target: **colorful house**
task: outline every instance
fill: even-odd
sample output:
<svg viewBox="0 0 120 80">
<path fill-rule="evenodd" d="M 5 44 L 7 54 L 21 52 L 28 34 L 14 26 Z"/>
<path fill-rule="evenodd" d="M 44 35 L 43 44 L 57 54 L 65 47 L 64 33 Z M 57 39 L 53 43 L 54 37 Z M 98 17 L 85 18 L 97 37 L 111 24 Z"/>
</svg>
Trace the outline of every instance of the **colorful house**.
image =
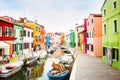
<svg viewBox="0 0 120 80">
<path fill-rule="evenodd" d="M 99 57 L 103 55 L 101 54 L 102 52 L 102 15 L 100 14 L 90 14 L 87 21 L 87 54 L 89 54 L 93 56 Z"/>
<path fill-rule="evenodd" d="M 83 44 L 84 36 L 83 38 L 84 34 L 84 26 L 82 25 L 78 26 L 77 25 L 78 37 L 78 50 L 81 50 L 79 51 L 84 52 L 84 48 Z"/>
<path fill-rule="evenodd" d="M 84 25 L 83 23 L 84 27 L 83 38 L 83 53 L 85 53 L 86 55 L 87 51 L 87 36 L 86 38 L 87 30 L 87 19 L 84 19 Z"/>
<path fill-rule="evenodd" d="M 25 18 L 20 18 L 20 22 L 23 23 L 24 23 L 24 25 L 33 29 L 33 44 L 34 50 L 36 50 L 40 49 L 40 27 L 41 29 L 40 24 L 38 24 L 35 22 L 29 20 Z"/>
<path fill-rule="evenodd" d="M 120 47 L 120 32 L 119 34 L 120 30 L 119 28 L 120 22 L 120 0 L 105 0 L 101 10 L 102 10 L 102 28 L 103 32 L 102 33 L 102 61 L 108 64 L 114 66 L 112 67 L 119 69 L 120 71 L 120 49 L 119 51 Z"/>
<path fill-rule="evenodd" d="M 23 45 L 22 47 L 23 43 L 23 25 L 19 24 L 20 23 L 15 23 L 14 26 L 14 39 L 15 37 L 14 44 L 14 54 L 17 54 L 22 55 L 23 53 L 22 49 L 23 51 Z"/>
<path fill-rule="evenodd" d="M 3 47 L 1 46 L 0 51 L 2 51 L 4 49 L 4 53 L 10 55 L 8 54 L 13 54 L 13 39 L 14 41 L 13 33 L 14 29 L 13 31 L 13 25 L 12 21 L 6 19 L 2 17 L 0 17 L 0 41 L 4 41 L 0 43 L 5 45 L 3 45 L 4 48 L 6 44 L 7 45 L 9 45 L 9 51 L 7 47 L 7 49 L 1 48 Z"/>
<path fill-rule="evenodd" d="M 75 32 L 72 30 L 70 30 L 70 47 L 73 48 L 75 47 Z"/>
<path fill-rule="evenodd" d="M 41 25 L 41 27 L 40 31 L 41 29 L 40 34 L 40 44 L 42 49 L 46 48 L 45 47 L 45 30 L 44 26 Z"/>
<path fill-rule="evenodd" d="M 24 25 L 23 38 L 23 52 L 26 56 L 28 54 L 32 55 L 33 47 L 33 29 L 29 27 L 25 26 Z"/>
</svg>

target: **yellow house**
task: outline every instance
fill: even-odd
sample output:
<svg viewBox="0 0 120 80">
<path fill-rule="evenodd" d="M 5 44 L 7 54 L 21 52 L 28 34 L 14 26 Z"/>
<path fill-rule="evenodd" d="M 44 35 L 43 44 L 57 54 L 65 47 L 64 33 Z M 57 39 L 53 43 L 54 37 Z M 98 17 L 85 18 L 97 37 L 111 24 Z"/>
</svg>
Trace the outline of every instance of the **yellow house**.
<svg viewBox="0 0 120 80">
<path fill-rule="evenodd" d="M 40 48 L 40 25 L 36 23 L 25 23 L 25 25 L 33 29 L 33 35 L 32 33 L 33 37 L 33 47 L 36 48 L 38 48 L 36 47 Z"/>
</svg>

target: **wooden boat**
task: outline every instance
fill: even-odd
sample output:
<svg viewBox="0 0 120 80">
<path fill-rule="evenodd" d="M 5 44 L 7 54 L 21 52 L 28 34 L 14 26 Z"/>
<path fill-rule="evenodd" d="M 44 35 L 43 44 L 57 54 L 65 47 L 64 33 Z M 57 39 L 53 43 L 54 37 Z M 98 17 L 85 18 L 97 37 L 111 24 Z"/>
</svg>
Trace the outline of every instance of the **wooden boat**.
<svg viewBox="0 0 120 80">
<path fill-rule="evenodd" d="M 0 77 L 4 77 L 5 78 L 10 76 L 21 70 L 21 69 L 23 65 L 23 61 L 18 61 L 16 62 L 11 63 L 7 64 L 6 64 L 0 67 L 1 69 Z"/>
<path fill-rule="evenodd" d="M 40 57 L 37 56 L 33 56 L 28 58 L 24 61 L 24 65 L 26 66 L 30 66 L 36 63 L 37 63 L 37 59 Z"/>
<path fill-rule="evenodd" d="M 47 75 L 49 78 L 49 80 L 63 80 L 65 78 L 69 75 L 69 70 L 64 70 L 66 71 L 59 73 L 55 74 L 51 73 L 55 71 L 53 69 L 51 70 L 47 73 Z"/>
</svg>

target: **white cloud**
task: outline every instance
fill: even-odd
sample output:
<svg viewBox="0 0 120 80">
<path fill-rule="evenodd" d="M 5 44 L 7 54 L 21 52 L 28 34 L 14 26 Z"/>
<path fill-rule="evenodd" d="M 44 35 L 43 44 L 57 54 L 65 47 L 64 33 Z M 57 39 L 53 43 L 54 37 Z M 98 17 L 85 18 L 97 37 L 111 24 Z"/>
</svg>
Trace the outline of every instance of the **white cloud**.
<svg viewBox="0 0 120 80">
<path fill-rule="evenodd" d="M 83 23 L 83 19 L 87 17 L 88 17 L 89 13 L 100 13 L 101 5 L 102 5 L 104 0 L 92 0 L 90 3 L 90 0 L 18 0 L 14 0 L 14 1 L 15 2 L 10 5 L 6 5 L 9 4 L 9 3 L 3 1 L 1 2 L 0 3 L 4 8 L 2 9 L 0 9 L 0 15 L 7 15 L 15 18 L 24 17 L 24 16 L 33 21 L 38 20 L 39 23 L 45 26 L 46 31 L 54 32 L 58 31 L 62 31 L 64 32 L 72 28 L 73 29 L 74 29 L 77 18 L 81 24 Z M 11 6 L 12 4 L 14 5 L 18 5 L 17 6 L 16 8 L 12 6 Z"/>
</svg>

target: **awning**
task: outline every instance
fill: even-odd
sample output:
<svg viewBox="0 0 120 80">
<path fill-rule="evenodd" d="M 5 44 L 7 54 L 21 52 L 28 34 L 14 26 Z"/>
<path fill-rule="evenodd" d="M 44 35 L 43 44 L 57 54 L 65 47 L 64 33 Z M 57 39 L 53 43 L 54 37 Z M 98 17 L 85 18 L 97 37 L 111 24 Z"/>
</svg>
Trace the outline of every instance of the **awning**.
<svg viewBox="0 0 120 80">
<path fill-rule="evenodd" d="M 4 49 L 3 48 L 5 49 L 5 53 L 8 54 L 9 54 L 9 51 L 10 45 L 2 41 L 0 41 L 0 48 Z"/>
<path fill-rule="evenodd" d="M 10 47 L 10 45 L 2 41 L 0 41 L 0 48 L 3 48 Z"/>
<path fill-rule="evenodd" d="M 14 44 L 14 41 L 4 41 L 8 44 Z"/>
</svg>

